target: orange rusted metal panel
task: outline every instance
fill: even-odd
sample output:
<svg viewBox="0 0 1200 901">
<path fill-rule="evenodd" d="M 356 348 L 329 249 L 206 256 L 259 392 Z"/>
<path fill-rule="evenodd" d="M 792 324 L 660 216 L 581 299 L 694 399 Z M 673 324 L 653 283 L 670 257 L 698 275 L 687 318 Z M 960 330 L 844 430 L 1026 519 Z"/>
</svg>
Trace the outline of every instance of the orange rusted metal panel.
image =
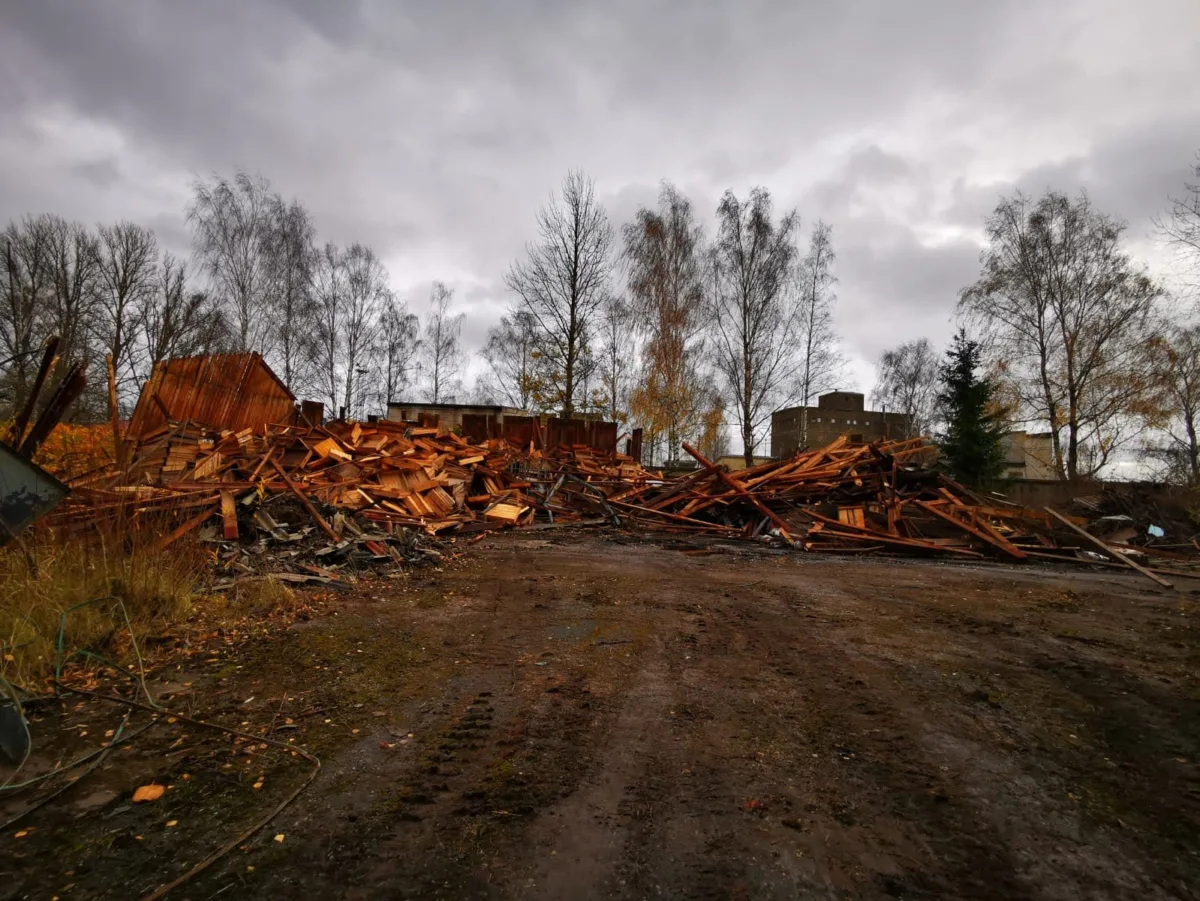
<svg viewBox="0 0 1200 901">
<path fill-rule="evenodd" d="M 260 429 L 268 423 L 292 422 L 296 399 L 257 352 L 171 359 L 157 365 L 141 392 L 127 434 L 136 437 L 149 433 L 165 424 L 167 414 L 174 421 L 191 420 L 213 428 L 237 430 L 248 428 Z"/>
</svg>

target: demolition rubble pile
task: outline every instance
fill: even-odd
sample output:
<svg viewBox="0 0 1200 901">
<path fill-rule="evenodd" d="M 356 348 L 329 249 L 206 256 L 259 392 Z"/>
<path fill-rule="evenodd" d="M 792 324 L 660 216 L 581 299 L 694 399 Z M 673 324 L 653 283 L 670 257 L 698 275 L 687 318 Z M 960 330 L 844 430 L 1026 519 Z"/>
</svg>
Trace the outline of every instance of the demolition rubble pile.
<svg viewBox="0 0 1200 901">
<path fill-rule="evenodd" d="M 653 476 L 629 457 L 569 447 L 550 454 L 495 439 L 477 445 L 443 430 L 385 421 L 376 423 L 333 423 L 323 427 L 272 425 L 263 430 L 217 431 L 191 423 L 168 423 L 127 448 L 128 464 L 74 478 L 72 495 L 48 523 L 67 532 L 150 530 L 158 534 L 151 546 L 163 550 L 190 532 L 223 545 L 222 566 L 232 576 L 268 573 L 292 581 L 337 581 L 336 570 L 380 564 L 425 562 L 441 558 L 439 537 L 544 522 L 618 521 L 604 500 L 613 488 L 640 484 Z"/>
<path fill-rule="evenodd" d="M 216 545 L 224 573 L 232 577 L 269 574 L 293 581 L 339 581 L 339 574 L 369 566 L 437 560 L 448 537 L 506 528 L 602 523 L 719 538 L 742 538 L 824 552 L 883 552 L 1025 561 L 1035 558 L 1078 559 L 1090 553 L 1115 565 L 1130 566 L 1161 582 L 1128 554 L 1157 556 L 1149 549 L 1110 547 L 1080 528 L 1087 520 L 1012 505 L 999 498 L 977 494 L 928 468 L 932 449 L 921 439 L 857 445 L 842 438 L 828 446 L 732 473 L 685 445 L 700 468 L 667 480 L 626 456 L 575 446 L 540 449 L 494 438 L 478 444 L 439 429 L 387 421 L 375 423 L 336 423 L 314 428 L 292 425 L 219 432 L 189 423 L 168 423 L 126 449 L 128 464 L 74 480 L 72 497 L 53 518 L 53 525 L 66 531 L 150 526 L 161 549 L 193 532 Z"/>
</svg>

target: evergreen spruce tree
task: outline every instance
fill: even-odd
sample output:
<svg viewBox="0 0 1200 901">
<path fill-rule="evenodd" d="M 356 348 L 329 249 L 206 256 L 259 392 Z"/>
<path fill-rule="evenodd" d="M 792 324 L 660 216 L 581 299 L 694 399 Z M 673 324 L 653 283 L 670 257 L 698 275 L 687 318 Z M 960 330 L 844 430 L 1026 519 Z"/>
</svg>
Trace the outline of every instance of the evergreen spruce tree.
<svg viewBox="0 0 1200 901">
<path fill-rule="evenodd" d="M 973 487 L 990 487 L 1001 478 L 1004 465 L 1003 437 L 1007 429 L 1001 412 L 996 409 L 995 399 L 996 387 L 990 379 L 980 377 L 981 348 L 979 343 L 968 338 L 964 330 L 959 329 L 940 369 L 941 388 L 938 397 L 946 432 L 940 437 L 941 465 L 954 480 Z"/>
</svg>

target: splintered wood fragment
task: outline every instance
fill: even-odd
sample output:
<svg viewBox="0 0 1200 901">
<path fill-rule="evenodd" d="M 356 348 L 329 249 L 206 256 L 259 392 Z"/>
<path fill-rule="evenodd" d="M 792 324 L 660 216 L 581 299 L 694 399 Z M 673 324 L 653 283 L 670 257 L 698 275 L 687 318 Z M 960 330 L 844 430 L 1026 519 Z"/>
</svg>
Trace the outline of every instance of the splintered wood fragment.
<svg viewBox="0 0 1200 901">
<path fill-rule="evenodd" d="M 1048 506 L 1044 510 L 1050 515 L 1096 546 L 1107 555 L 1140 573 L 1162 586 L 1168 588 L 1173 588 L 1173 584 L 1140 565 L 1119 551 L 1111 547 L 1082 528 L 1073 523 Z"/>
<path fill-rule="evenodd" d="M 865 514 L 862 506 L 845 506 L 838 508 L 838 518 L 839 522 L 861 528 L 865 528 L 866 524 L 865 519 Z"/>
<path fill-rule="evenodd" d="M 269 449 L 259 462 L 249 477 L 248 481 L 253 482 L 258 476 L 260 472 L 274 453 L 274 449 Z"/>
<path fill-rule="evenodd" d="M 511 524 L 516 524 L 519 519 L 524 513 L 531 508 L 515 504 L 499 503 L 494 505 L 483 514 L 486 519 L 503 522 Z"/>
<path fill-rule="evenodd" d="M 236 515 L 236 507 L 232 492 L 226 490 L 220 492 L 220 499 L 223 522 L 223 532 L 225 540 L 236 540 L 238 536 L 238 525 Z"/>
<path fill-rule="evenodd" d="M 331 457 L 340 461 L 350 461 L 351 455 L 342 450 L 333 438 L 326 438 L 313 447 L 312 451 L 318 455 L 322 460 Z"/>
<path fill-rule="evenodd" d="M 276 460 L 272 459 L 270 462 L 291 492 L 293 493 L 310 516 L 332 542 L 337 543 L 340 539 L 329 524 L 320 514 L 307 497 L 289 477 Z"/>
<path fill-rule="evenodd" d="M 214 452 L 210 456 L 198 463 L 193 471 L 193 478 L 197 481 L 210 478 L 215 475 L 220 468 L 224 460 L 223 455 L 219 452 Z"/>
</svg>

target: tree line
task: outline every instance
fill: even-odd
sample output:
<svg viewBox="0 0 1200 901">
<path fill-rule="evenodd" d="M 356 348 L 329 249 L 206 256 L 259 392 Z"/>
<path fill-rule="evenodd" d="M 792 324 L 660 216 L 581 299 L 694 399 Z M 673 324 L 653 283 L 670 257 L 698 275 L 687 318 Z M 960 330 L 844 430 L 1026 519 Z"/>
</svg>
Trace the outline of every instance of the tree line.
<svg viewBox="0 0 1200 901">
<path fill-rule="evenodd" d="M 807 255 L 799 252 L 800 224 L 795 210 L 775 216 L 769 192 L 758 188 L 741 200 L 728 191 L 720 202 L 711 239 L 687 197 L 665 182 L 656 203 L 619 228 L 611 223 L 588 176 L 573 171 L 535 217 L 536 237 L 503 277 L 512 303 L 486 338 L 474 384 L 464 385 L 469 364 L 460 339 L 464 314 L 455 311 L 452 290 L 435 281 L 423 324 L 389 285 L 389 275 L 372 247 L 319 242 L 311 213 L 298 201 L 285 199 L 262 177 L 240 172 L 195 180 L 186 212 L 193 252 L 186 262 L 161 248 L 153 231 L 129 221 L 92 228 L 49 214 L 25 217 L 5 227 L 0 338 L 5 359 L 0 384 L 0 407 L 11 412 L 27 397 L 45 337 L 57 334 L 63 360 L 90 364 L 90 388 L 75 410 L 76 418 L 102 418 L 106 409 L 105 356 L 113 358 L 120 407 L 127 415 L 155 364 L 171 357 L 221 352 L 259 351 L 297 396 L 322 400 L 331 411 L 356 416 L 385 412 L 389 399 L 503 404 L 537 413 L 602 416 L 642 430 L 650 459 L 673 460 L 686 440 L 717 457 L 727 449 L 726 422 L 734 424 L 750 456 L 765 436 L 772 410 L 834 387 L 842 363 L 833 326 L 831 229 L 818 222 Z"/>
<path fill-rule="evenodd" d="M 298 201 L 285 199 L 262 177 L 240 172 L 194 181 L 186 213 L 193 253 L 186 262 L 161 249 L 153 232 L 129 221 L 92 228 L 45 213 L 10 223 L 3 232 L 0 407 L 14 409 L 27 394 L 44 337 L 59 334 L 62 357 L 92 365 L 91 387 L 76 415 L 99 418 L 104 412 L 104 357 L 112 355 L 122 409 L 127 413 L 155 363 L 171 357 L 223 351 L 260 351 L 294 392 L 352 416 L 384 412 L 387 400 L 496 403 L 536 412 L 600 416 L 644 429 L 647 457 L 660 462 L 676 459 L 685 440 L 716 457 L 727 449 L 727 431 L 737 434 L 748 462 L 765 440 L 774 409 L 808 405 L 846 379 L 835 324 L 833 229 L 819 220 L 804 235 L 797 210 L 776 211 L 767 189 L 724 193 L 709 225 L 677 187 L 664 181 L 657 199 L 620 226 L 611 223 L 589 176 L 572 171 L 535 216 L 535 235 L 504 275 L 510 305 L 486 337 L 471 386 L 452 290 L 435 281 L 423 324 L 390 286 L 389 273 L 370 246 L 319 242 L 311 213 Z M 989 392 L 989 412 L 1009 425 L 1038 424 L 1051 432 L 1056 466 L 1066 479 L 1092 475 L 1136 442 L 1173 478 L 1200 484 L 1196 437 L 1200 387 L 1195 320 L 1179 315 L 1160 284 L 1121 248 L 1126 225 L 1096 209 L 1088 197 L 1049 192 L 1037 199 L 1018 194 L 1002 199 L 988 220 L 979 278 L 960 293 L 957 312 L 976 344 Z M 873 403 L 911 416 L 913 433 L 930 433 L 946 424 L 938 355 L 926 338 L 889 349 L 879 360 Z M 1200 186 L 1188 183 L 1158 225 L 1193 273 L 1200 269 Z"/>
<path fill-rule="evenodd" d="M 641 207 L 630 222 L 614 229 L 596 198 L 593 181 L 575 171 L 537 215 L 537 237 L 507 272 L 504 282 L 514 296 L 513 308 L 490 333 L 484 354 L 489 370 L 478 392 L 525 409 L 593 413 L 641 427 L 650 460 L 676 460 L 685 441 L 716 457 L 726 451 L 726 423 L 735 429 L 748 462 L 766 436 L 772 410 L 794 403 L 804 403 L 836 385 L 844 366 L 833 327 L 834 285 L 831 228 L 818 221 L 802 253 L 799 217 L 795 209 L 776 215 L 769 192 L 758 187 L 741 199 L 728 190 L 719 202 L 711 237 L 690 201 L 673 185 L 664 181 L 655 205 Z"/>
<path fill-rule="evenodd" d="M 1195 307 L 1189 309 L 1122 248 L 1126 224 L 1096 208 L 1085 192 L 1073 197 L 1052 190 L 1035 199 L 1019 192 L 1002 199 L 986 221 L 979 279 L 959 292 L 958 309 L 961 322 L 974 338 L 960 334 L 950 352 L 962 355 L 967 341 L 982 372 L 990 422 L 1050 433 L 1052 465 L 1061 479 L 1093 478 L 1124 451 L 1136 452 L 1158 479 L 1200 486 L 1200 324 Z M 903 343 L 881 355 L 873 402 L 911 414 L 914 433 L 943 433 L 953 424 L 945 409 L 944 368 L 927 338 Z M 1200 272 L 1200 164 L 1192 168 L 1198 182 L 1189 182 L 1157 224 L 1161 238 L 1178 252 L 1186 278 Z"/>
</svg>

